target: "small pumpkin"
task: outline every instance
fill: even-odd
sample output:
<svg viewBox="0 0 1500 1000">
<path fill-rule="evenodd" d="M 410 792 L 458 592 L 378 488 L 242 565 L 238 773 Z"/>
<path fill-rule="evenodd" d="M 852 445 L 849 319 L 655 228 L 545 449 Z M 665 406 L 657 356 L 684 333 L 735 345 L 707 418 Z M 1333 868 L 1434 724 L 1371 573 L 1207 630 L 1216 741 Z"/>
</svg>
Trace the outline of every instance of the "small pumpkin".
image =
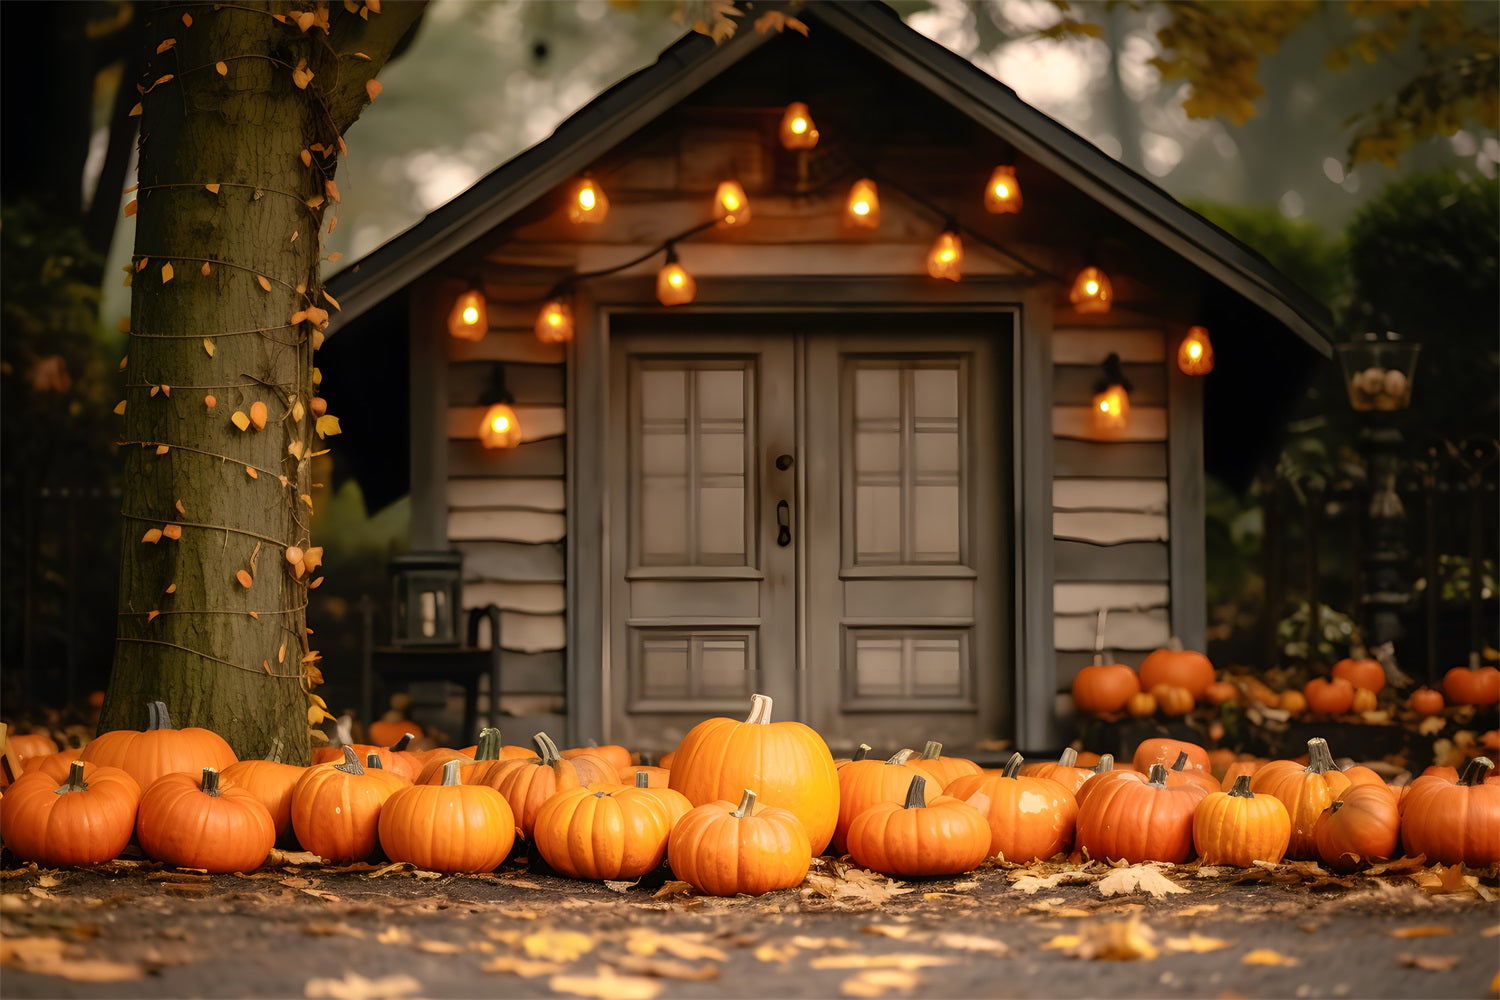
<svg viewBox="0 0 1500 1000">
<path fill-rule="evenodd" d="M 1152 686 L 1150 692 L 1157 703 L 1158 710 L 1166 716 L 1173 717 L 1185 715 L 1192 711 L 1196 703 L 1194 695 L 1188 688 L 1178 685 L 1163 683 Z"/>
<path fill-rule="evenodd" d="M 1195 700 L 1202 697 L 1216 678 L 1212 663 L 1203 653 L 1185 649 L 1180 639 L 1174 636 L 1165 647 L 1154 650 L 1145 657 L 1138 671 L 1140 683 L 1143 690 L 1150 690 L 1160 683 L 1187 688 Z"/>
<path fill-rule="evenodd" d="M 1366 688 L 1356 687 L 1351 705 L 1351 711 L 1358 714 L 1376 710 L 1378 706 L 1378 697 L 1375 691 Z"/>
<path fill-rule="evenodd" d="M 148 702 L 148 728 L 143 731 L 123 730 L 117 739 L 95 739 L 84 747 L 79 759 L 119 767 L 130 773 L 144 791 L 148 791 L 157 778 L 169 773 L 187 773 L 195 779 L 205 766 L 219 772 L 238 761 L 237 755 L 223 738 L 210 730 L 199 727 L 174 728 L 164 702 Z"/>
<path fill-rule="evenodd" d="M 1220 790 L 1228 792 L 1241 775 L 1252 777 L 1266 761 L 1260 758 L 1238 759 L 1228 766 L 1220 780 Z"/>
<path fill-rule="evenodd" d="M 136 837 L 145 856 L 181 867 L 202 869 L 211 873 L 248 872 L 261 867 L 274 845 L 277 833 L 269 810 L 253 795 L 242 787 L 221 786 L 216 768 L 204 767 L 199 778 L 180 770 L 163 774 L 142 796 L 137 814 Z"/>
<path fill-rule="evenodd" d="M 929 740 L 925 744 L 922 756 L 912 759 L 911 763 L 921 770 L 927 773 L 941 785 L 945 786 L 958 777 L 982 773 L 981 766 L 967 758 L 942 755 L 943 743 Z"/>
<path fill-rule="evenodd" d="M 858 814 L 848 833 L 849 855 L 857 865 L 896 878 L 958 874 L 974 869 L 990 854 L 991 831 L 984 817 L 972 806 L 952 796 L 940 795 L 927 798 L 925 786 L 927 778 L 915 775 L 903 803 L 880 802 Z"/>
<path fill-rule="evenodd" d="M 633 880 L 657 868 L 665 857 L 672 822 L 662 801 L 649 790 L 632 786 L 605 790 L 577 787 L 562 790 L 542 804 L 536 815 L 532 838 L 543 859 L 555 870 L 570 877 L 601 880 Z"/>
<path fill-rule="evenodd" d="M 562 758 L 571 760 L 584 755 L 601 758 L 608 762 L 616 775 L 631 767 L 634 763 L 630 750 L 622 745 L 614 744 L 599 745 L 591 744 L 590 745 L 565 749 L 561 751 Z"/>
<path fill-rule="evenodd" d="M 1350 873 L 1364 862 L 1387 860 L 1396 854 L 1400 840 L 1400 820 L 1396 796 L 1382 785 L 1352 784 L 1339 795 L 1318 818 L 1314 825 L 1313 836 L 1319 857 L 1325 866 L 1337 872 Z"/>
<path fill-rule="evenodd" d="M 744 788 L 738 804 L 723 799 L 697 806 L 679 819 L 669 835 L 667 852 L 674 875 L 700 891 L 714 896 L 760 895 L 773 890 L 793 888 L 802 883 L 810 866 L 812 853 L 806 830 L 797 815 L 789 810 L 758 804 L 755 792 Z"/>
<path fill-rule="evenodd" d="M 990 831 L 990 853 L 1013 863 L 1048 858 L 1071 847 L 1078 809 L 1075 797 L 1067 788 L 1048 778 L 1022 776 L 1019 772 L 1024 759 L 1020 753 L 1014 753 L 1001 771 L 959 778 L 945 790 L 948 795 L 966 802 L 982 814 Z"/>
<path fill-rule="evenodd" d="M 1294 761 L 1284 760 L 1271 761 L 1256 771 L 1251 780 L 1251 790 L 1258 794 L 1268 794 L 1278 798 L 1287 809 L 1293 826 L 1286 857 L 1299 860 L 1315 860 L 1319 857 L 1313 833 L 1316 821 L 1323 811 L 1351 785 L 1351 779 L 1337 768 L 1326 741 L 1318 736 L 1308 740 L 1309 762 L 1305 767 Z"/>
<path fill-rule="evenodd" d="M 1287 689 L 1279 694 L 1275 707 L 1293 716 L 1300 716 L 1308 710 L 1309 706 L 1307 698 L 1302 691 L 1295 689 Z"/>
<path fill-rule="evenodd" d="M 1239 688 L 1234 684 L 1226 680 L 1215 680 L 1205 691 L 1205 699 L 1211 704 L 1217 706 L 1236 701 L 1240 698 Z"/>
<path fill-rule="evenodd" d="M 1441 715 L 1446 707 L 1446 702 L 1441 691 L 1424 686 L 1413 690 L 1407 700 L 1408 707 L 1416 714 L 1424 717 Z"/>
<path fill-rule="evenodd" d="M 635 765 L 620 774 L 621 782 L 627 784 L 638 785 L 643 776 L 646 782 L 646 787 L 661 788 L 668 788 L 670 781 L 670 769 L 647 765 Z"/>
<path fill-rule="evenodd" d="M 1095 715 L 1109 715 L 1124 711 L 1130 698 L 1141 691 L 1140 681 L 1136 671 L 1127 665 L 1119 663 L 1105 664 L 1102 654 L 1096 654 L 1094 663 L 1084 667 L 1075 676 L 1070 689 L 1073 702 L 1079 711 Z"/>
<path fill-rule="evenodd" d="M 460 761 L 446 762 L 441 785 L 408 785 L 392 793 L 379 811 L 377 830 L 381 849 L 391 861 L 409 862 L 421 869 L 446 873 L 472 873 L 492 871 L 508 856 L 515 839 L 515 820 L 509 805 L 500 793 L 483 785 L 465 785 L 459 780 Z"/>
<path fill-rule="evenodd" d="M 1285 807 L 1277 798 L 1267 795 L 1256 796 L 1251 790 L 1249 776 L 1241 773 L 1228 791 L 1215 791 L 1205 796 L 1194 809 L 1193 838 L 1195 849 L 1206 865 L 1224 864 L 1247 868 L 1260 861 L 1276 864 L 1282 860 L 1290 840 L 1290 819 Z"/>
<path fill-rule="evenodd" d="M 302 848 L 336 864 L 364 861 L 372 855 L 378 843 L 378 821 L 381 809 L 390 796 L 410 783 L 382 769 L 366 769 L 350 744 L 342 748 L 344 763 L 315 765 L 308 768 L 292 790 L 292 828 Z"/>
<path fill-rule="evenodd" d="M 1402 842 L 1407 855 L 1423 854 L 1430 860 L 1481 868 L 1500 862 L 1500 783 L 1487 782 L 1486 775 L 1495 767 L 1488 757 L 1476 757 L 1467 763 L 1457 782 L 1450 782 L 1441 777 L 1425 776 L 1414 780 L 1400 803 Z"/>
<path fill-rule="evenodd" d="M 912 760 L 914 751 L 903 748 L 887 760 L 868 759 L 851 763 L 837 771 L 839 811 L 831 843 L 834 853 L 841 855 L 847 852 L 847 833 L 857 814 L 879 802 L 901 803 L 904 799 L 912 777 L 921 774 L 931 775 Z M 945 787 L 933 778 L 923 786 L 929 795 L 941 794 Z"/>
<path fill-rule="evenodd" d="M 466 779 L 472 783 L 483 783 L 500 792 L 512 807 L 518 836 L 530 842 L 539 808 L 555 793 L 583 785 L 573 761 L 563 759 L 554 741 L 543 731 L 533 735 L 539 752 L 536 757 L 477 763 Z"/>
<path fill-rule="evenodd" d="M 1352 710 L 1354 699 L 1354 686 L 1342 678 L 1318 678 L 1310 679 L 1304 686 L 1303 693 L 1309 711 L 1319 715 L 1328 716 L 1345 714 Z"/>
<path fill-rule="evenodd" d="M 1193 827 L 1195 809 L 1206 793 L 1196 785 L 1167 786 L 1165 765 L 1154 763 L 1147 774 L 1130 771 L 1115 771 L 1092 780 L 1085 788 L 1094 787 L 1077 811 L 1077 848 L 1091 859 L 1123 860 L 1133 864 L 1156 860 L 1176 864 L 1187 860 L 1194 850 Z"/>
<path fill-rule="evenodd" d="M 1378 693 L 1385 687 L 1386 679 L 1384 668 L 1378 661 L 1365 657 L 1363 649 L 1358 649 L 1349 656 L 1336 662 L 1331 669 L 1331 677 L 1345 679 L 1356 689 L 1363 689 Z"/>
<path fill-rule="evenodd" d="M 1493 705 L 1500 701 L 1500 668 L 1480 665 L 1478 654 L 1471 654 L 1471 664 L 1466 667 L 1453 667 L 1444 674 L 1442 685 L 1448 703 L 1479 706 Z"/>
<path fill-rule="evenodd" d="M 16 857 L 50 867 L 94 864 L 115 858 L 126 848 L 134 831 L 141 791 L 134 779 L 122 769 L 73 760 L 61 785 L 53 774 L 41 769 L 28 771 L 13 781 L 0 799 L 0 836 Z"/>
<path fill-rule="evenodd" d="M 1126 704 L 1126 713 L 1130 716 L 1136 718 L 1145 718 L 1154 715 L 1158 706 L 1155 698 L 1148 692 L 1139 692 L 1131 695 Z"/>
<path fill-rule="evenodd" d="M 276 737 L 265 759 L 239 761 L 224 769 L 220 775 L 220 784 L 242 786 L 265 805 L 272 817 L 278 840 L 291 831 L 291 805 L 293 789 L 307 768 L 281 762 L 284 743 Z"/>
</svg>

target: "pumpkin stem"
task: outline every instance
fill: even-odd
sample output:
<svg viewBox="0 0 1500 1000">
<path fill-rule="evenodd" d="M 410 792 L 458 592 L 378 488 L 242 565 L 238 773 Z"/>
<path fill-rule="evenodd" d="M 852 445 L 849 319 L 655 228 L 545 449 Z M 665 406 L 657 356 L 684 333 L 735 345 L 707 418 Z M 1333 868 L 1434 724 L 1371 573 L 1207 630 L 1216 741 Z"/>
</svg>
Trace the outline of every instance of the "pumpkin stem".
<svg viewBox="0 0 1500 1000">
<path fill-rule="evenodd" d="M 1468 669 L 1472 671 L 1478 671 L 1481 667 L 1482 663 L 1480 651 L 1472 650 L 1469 652 Z"/>
<path fill-rule="evenodd" d="M 66 781 L 55 790 L 55 794 L 61 795 L 71 792 L 80 792 L 88 790 L 88 786 L 84 779 L 83 770 L 83 762 L 79 760 L 73 760 L 70 765 L 69 773 Z"/>
<path fill-rule="evenodd" d="M 366 769 L 379 770 L 383 770 L 383 764 L 377 752 L 371 751 L 366 755 L 365 765 Z"/>
<path fill-rule="evenodd" d="M 459 775 L 459 770 L 462 765 L 460 761 L 455 759 L 444 763 L 442 771 L 442 778 L 441 785 L 446 786 L 454 786 L 462 784 Z"/>
<path fill-rule="evenodd" d="M 752 704 L 750 712 L 745 721 L 748 724 L 770 724 L 773 702 L 771 697 L 763 694 L 752 694 Z"/>
<path fill-rule="evenodd" d="M 1107 773 L 1114 770 L 1114 759 L 1112 754 L 1104 754 L 1092 769 L 1095 774 L 1100 774 Z"/>
<path fill-rule="evenodd" d="M 1482 785 L 1488 772 L 1493 769 L 1494 764 L 1489 758 L 1480 756 L 1472 759 L 1466 764 L 1458 782 L 1459 785 L 1468 786 Z"/>
<path fill-rule="evenodd" d="M 1176 760 L 1171 766 L 1170 770 L 1177 771 L 1181 771 L 1185 770 L 1188 763 L 1188 754 L 1184 751 L 1180 751 Z"/>
<path fill-rule="evenodd" d="M 412 740 L 415 738 L 413 733 L 407 732 L 402 735 L 402 737 L 388 748 L 393 752 L 401 752 L 406 750 Z"/>
<path fill-rule="evenodd" d="M 756 793 L 749 789 L 744 789 L 742 797 L 738 807 L 730 814 L 736 818 L 744 818 L 751 815 L 756 801 Z"/>
<path fill-rule="evenodd" d="M 336 769 L 351 775 L 363 775 L 365 770 L 352 746 L 346 743 L 342 748 L 344 756 L 344 762 L 336 766 Z"/>
<path fill-rule="evenodd" d="M 202 775 L 200 787 L 205 794 L 216 797 L 221 794 L 218 770 L 211 767 L 205 767 L 202 771 Z"/>
<path fill-rule="evenodd" d="M 904 765 L 915 754 L 914 750 L 907 748 L 903 748 L 885 762 L 889 765 Z"/>
<path fill-rule="evenodd" d="M 1166 788 L 1166 780 L 1167 772 L 1165 766 L 1159 763 L 1155 763 L 1150 766 L 1147 783 L 1155 787 Z"/>
<path fill-rule="evenodd" d="M 284 742 L 280 736 L 273 737 L 267 756 L 264 759 L 271 762 L 280 763 L 283 761 L 283 755 L 285 747 Z"/>
<path fill-rule="evenodd" d="M 872 748 L 867 744 L 861 742 L 851 758 L 851 762 L 865 759 Z"/>
<path fill-rule="evenodd" d="M 475 757 L 476 761 L 498 760 L 500 756 L 501 740 L 501 733 L 498 728 L 487 727 L 482 729 L 478 739 Z"/>
<path fill-rule="evenodd" d="M 160 701 L 154 701 L 148 704 L 149 725 L 148 730 L 173 729 L 165 702 Z"/>
<path fill-rule="evenodd" d="M 1062 752 L 1058 761 L 1058 766 L 1063 767 L 1075 767 L 1078 755 L 1076 750 L 1071 747 L 1067 747 Z"/>
<path fill-rule="evenodd" d="M 1024 757 L 1020 752 L 1014 752 L 1002 769 L 1002 777 L 1011 778 L 1018 778 L 1020 768 L 1024 762 Z"/>
<path fill-rule="evenodd" d="M 1322 774 L 1338 770 L 1326 740 L 1320 737 L 1313 737 L 1308 742 L 1310 761 L 1305 770 L 1306 773 Z"/>
<path fill-rule="evenodd" d="M 925 807 L 926 792 L 925 794 L 926 778 L 920 775 L 915 775 L 909 785 L 903 806 L 904 809 L 920 808 Z"/>
<path fill-rule="evenodd" d="M 920 759 L 925 760 L 935 760 L 940 757 L 943 745 L 941 742 L 928 740 L 925 745 L 924 750 Z"/>
<path fill-rule="evenodd" d="M 543 766 L 553 766 L 563 759 L 554 741 L 544 732 L 538 732 L 533 738 L 540 751 L 538 765 Z"/>
<path fill-rule="evenodd" d="M 1185 648 L 1180 637 L 1176 635 L 1172 635 L 1169 639 L 1166 648 L 1175 652 L 1181 652 Z"/>
<path fill-rule="evenodd" d="M 1255 796 L 1250 788 L 1250 776 L 1247 774 L 1241 774 L 1237 776 L 1234 784 L 1227 794 L 1235 797 L 1252 798 Z"/>
<path fill-rule="evenodd" d="M 1337 799 L 1329 804 L 1328 811 L 1331 813 L 1335 813 L 1341 809 L 1345 804 L 1342 799 Z"/>
</svg>

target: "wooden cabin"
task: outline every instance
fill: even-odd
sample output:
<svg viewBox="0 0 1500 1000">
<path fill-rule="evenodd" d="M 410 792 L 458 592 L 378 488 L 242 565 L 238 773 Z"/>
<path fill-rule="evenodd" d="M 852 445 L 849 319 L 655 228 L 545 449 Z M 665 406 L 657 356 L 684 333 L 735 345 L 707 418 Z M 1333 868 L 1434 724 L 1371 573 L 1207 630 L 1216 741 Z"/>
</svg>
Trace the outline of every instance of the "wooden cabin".
<svg viewBox="0 0 1500 1000">
<path fill-rule="evenodd" d="M 329 281 L 341 304 L 322 367 L 363 398 L 339 401 L 343 450 L 377 446 L 389 473 L 388 400 L 408 395 L 410 549 L 462 553 L 464 605 L 500 607 L 504 653 L 497 721 L 520 741 L 536 729 L 663 752 L 704 716 L 743 716 L 753 691 L 774 696 L 776 717 L 810 723 L 833 745 L 1058 747 L 1069 732 L 1067 686 L 1096 652 L 1131 663 L 1175 634 L 1194 647 L 1205 642 L 1204 471 L 1263 450 L 1279 410 L 1330 350 L 1324 310 L 1260 257 L 969 63 L 909 28 L 884 3 L 811 3 L 797 11 L 808 33 L 740 31 L 721 45 L 692 33 L 447 205 Z M 514 447 L 486 447 L 479 438 L 488 403 L 509 396 L 521 431 Z M 1217 363 L 1209 375 L 1184 374 L 1177 349 L 1194 326 L 1208 330 Z M 1094 403 L 1107 373 L 1128 385 L 1128 414 L 1106 427 Z M 782 119 L 795 101 L 805 102 L 818 134 L 815 146 L 788 149 Z M 690 301 L 663 306 L 657 280 L 671 257 L 697 284 Z M 961 261 L 950 278 L 931 276 L 928 255 L 945 232 L 961 240 Z M 572 308 L 569 338 L 538 336 L 538 312 L 554 299 Z M 456 301 L 470 289 L 481 293 L 484 328 L 449 330 Z M 1020 211 L 985 202 L 995 168 L 1013 167 Z M 849 214 L 850 193 L 860 180 L 874 183 L 879 220 L 863 226 Z M 1073 292 L 1076 276 L 1095 266 L 1113 289 L 1106 308 Z M 609 202 L 601 222 L 581 218 L 574 191 L 588 177 Z M 737 181 L 750 208 L 731 223 L 714 200 L 724 181 Z"/>
</svg>

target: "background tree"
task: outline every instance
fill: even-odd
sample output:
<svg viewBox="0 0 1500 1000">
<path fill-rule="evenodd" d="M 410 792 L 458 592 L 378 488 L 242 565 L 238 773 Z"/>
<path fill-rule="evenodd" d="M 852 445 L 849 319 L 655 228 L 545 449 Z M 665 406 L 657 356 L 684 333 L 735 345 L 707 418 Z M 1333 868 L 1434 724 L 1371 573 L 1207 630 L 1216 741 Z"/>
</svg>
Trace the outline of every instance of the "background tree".
<svg viewBox="0 0 1500 1000">
<path fill-rule="evenodd" d="M 223 734 L 241 755 L 259 754 L 278 736 L 296 758 L 308 752 L 308 725 L 323 718 L 321 699 L 311 690 L 322 680 L 305 626 L 308 593 L 317 584 L 321 554 L 310 537 L 312 455 L 337 422 L 321 411 L 314 355 L 334 302 L 321 292 L 322 241 L 340 195 L 333 177 L 345 149 L 343 134 L 381 89 L 374 77 L 421 15 L 423 3 L 345 3 L 161 4 L 145 26 L 150 57 L 142 83 L 139 192 L 126 212 L 137 215 L 123 436 L 125 467 L 118 637 L 100 730 L 143 727 L 146 701 L 164 700 L 178 723 L 204 726 Z"/>
</svg>

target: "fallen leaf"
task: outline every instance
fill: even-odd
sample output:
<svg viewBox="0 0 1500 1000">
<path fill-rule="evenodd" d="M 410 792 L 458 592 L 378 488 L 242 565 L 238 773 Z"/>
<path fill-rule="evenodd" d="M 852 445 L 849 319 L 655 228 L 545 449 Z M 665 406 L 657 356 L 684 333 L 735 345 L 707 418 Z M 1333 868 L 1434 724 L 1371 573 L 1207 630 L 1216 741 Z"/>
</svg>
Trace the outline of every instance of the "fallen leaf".
<svg viewBox="0 0 1500 1000">
<path fill-rule="evenodd" d="M 906 994 L 912 992 L 918 984 L 918 978 L 915 973 L 891 969 L 866 970 L 846 979 L 839 985 L 842 995 L 860 997 L 881 997 L 893 992 Z"/>
<path fill-rule="evenodd" d="M 603 1000 L 651 1000 L 661 991 L 658 980 L 637 976 L 619 976 L 608 966 L 601 966 L 597 976 L 578 976 L 554 975 L 549 981 L 549 987 L 552 991 L 599 998 Z"/>
<path fill-rule="evenodd" d="M 999 955 L 1007 954 L 1010 950 L 1006 943 L 999 940 L 973 935 L 955 933 L 937 934 L 932 943 L 937 946 L 957 950 L 983 952 Z"/>
<path fill-rule="evenodd" d="M 542 931 L 528 935 L 522 939 L 522 946 L 529 957 L 561 962 L 572 961 L 592 950 L 595 944 L 594 938 L 581 933 L 566 931 Z"/>
<path fill-rule="evenodd" d="M 840 908 L 854 910 L 879 907 L 892 897 L 913 892 L 914 888 L 908 887 L 903 883 L 863 869 L 851 867 L 844 871 L 841 877 L 811 871 L 806 878 L 804 892 L 814 894 L 830 900 Z"/>
<path fill-rule="evenodd" d="M 1142 924 L 1137 916 L 1128 920 L 1084 923 L 1078 935 L 1058 935 L 1044 946 L 1084 959 L 1114 961 L 1124 961 L 1142 959 L 1155 959 L 1160 953 L 1154 943 L 1155 934 L 1150 927 Z"/>
<path fill-rule="evenodd" d="M 656 978 L 701 982 L 718 978 L 721 971 L 719 966 L 711 962 L 696 965 L 689 962 L 673 959 L 666 959 L 636 955 L 628 955 L 616 960 L 621 969 L 628 973 Z"/>
<path fill-rule="evenodd" d="M 1439 925 L 1419 925 L 1410 927 L 1398 928 L 1389 932 L 1390 936 L 1401 939 L 1405 939 L 1449 935 L 1453 933 L 1452 928 Z"/>
<path fill-rule="evenodd" d="M 8 937 L 0 938 L 0 965 L 17 968 L 29 972 L 80 982 L 111 983 L 144 978 L 148 971 L 145 966 L 135 963 L 124 963 L 66 955 L 67 944 L 60 939 L 41 937 Z"/>
<path fill-rule="evenodd" d="M 909 925 L 867 925 L 859 929 L 861 933 L 874 935 L 897 939 L 903 939 L 909 936 L 915 928 Z"/>
<path fill-rule="evenodd" d="M 1229 946 L 1229 942 L 1224 940 L 1200 935 L 1195 931 L 1190 933 L 1187 937 L 1167 938 L 1163 943 L 1164 949 L 1169 952 L 1178 953 L 1202 953 L 1220 950 Z"/>
<path fill-rule="evenodd" d="M 661 899 L 684 895 L 691 895 L 694 891 L 693 886 L 689 882 L 678 880 L 668 880 L 653 894 L 652 899 Z"/>
<path fill-rule="evenodd" d="M 511 955 L 501 955 L 481 965 L 483 971 L 495 973 L 507 973 L 529 978 L 545 975 L 550 975 L 560 972 L 564 966 L 557 963 L 531 960 Z"/>
<path fill-rule="evenodd" d="M 1397 956 L 1399 964 L 1403 966 L 1428 971 L 1446 972 L 1451 970 L 1460 963 L 1462 956 L 1454 954 L 1450 955 L 1439 955 L 1402 953 Z"/>
<path fill-rule="evenodd" d="M 226 76 L 228 72 L 228 67 L 226 62 L 222 61 L 215 62 L 215 69 L 219 76 Z"/>
<path fill-rule="evenodd" d="M 420 982 L 410 975 L 398 974 L 370 980 L 354 972 L 349 972 L 341 979 L 321 977 L 308 980 L 304 987 L 304 996 L 310 998 L 333 998 L 337 1000 L 384 1000 L 401 997 L 423 991 Z"/>
<path fill-rule="evenodd" d="M 1116 868 L 1095 882 L 1095 888 L 1105 897 L 1136 892 L 1146 892 L 1158 899 L 1168 894 L 1190 892 L 1188 890 L 1166 878 L 1156 864 L 1149 863 Z"/>
<path fill-rule="evenodd" d="M 1029 895 L 1033 895 L 1041 889 L 1052 889 L 1064 884 L 1084 883 L 1096 881 L 1100 877 L 1094 874 L 1076 870 L 1065 870 L 1042 876 L 1028 874 L 1026 869 L 1015 869 L 1007 874 L 1012 881 L 1012 888 Z"/>
<path fill-rule="evenodd" d="M 652 956 L 662 951 L 677 958 L 692 961 L 705 959 L 721 962 L 726 961 L 728 956 L 722 949 L 706 943 L 706 936 L 702 934 L 661 934 L 650 929 L 632 931 L 626 943 L 626 950 L 635 955 Z"/>
<path fill-rule="evenodd" d="M 1241 962 L 1246 965 L 1279 966 L 1294 966 L 1300 964 L 1297 959 L 1280 953 L 1271 949 L 1255 949 L 1243 956 Z"/>
<path fill-rule="evenodd" d="M 923 968 L 952 965 L 956 960 L 947 957 L 917 953 L 902 953 L 873 955 L 857 953 L 842 955 L 824 956 L 810 960 L 809 967 L 813 969 L 880 969 L 891 968 L 909 971 Z"/>
<path fill-rule="evenodd" d="M 455 955 L 464 953 L 465 947 L 453 942 L 441 940 L 423 940 L 416 945 L 417 949 L 424 952 L 435 954 Z"/>
</svg>

